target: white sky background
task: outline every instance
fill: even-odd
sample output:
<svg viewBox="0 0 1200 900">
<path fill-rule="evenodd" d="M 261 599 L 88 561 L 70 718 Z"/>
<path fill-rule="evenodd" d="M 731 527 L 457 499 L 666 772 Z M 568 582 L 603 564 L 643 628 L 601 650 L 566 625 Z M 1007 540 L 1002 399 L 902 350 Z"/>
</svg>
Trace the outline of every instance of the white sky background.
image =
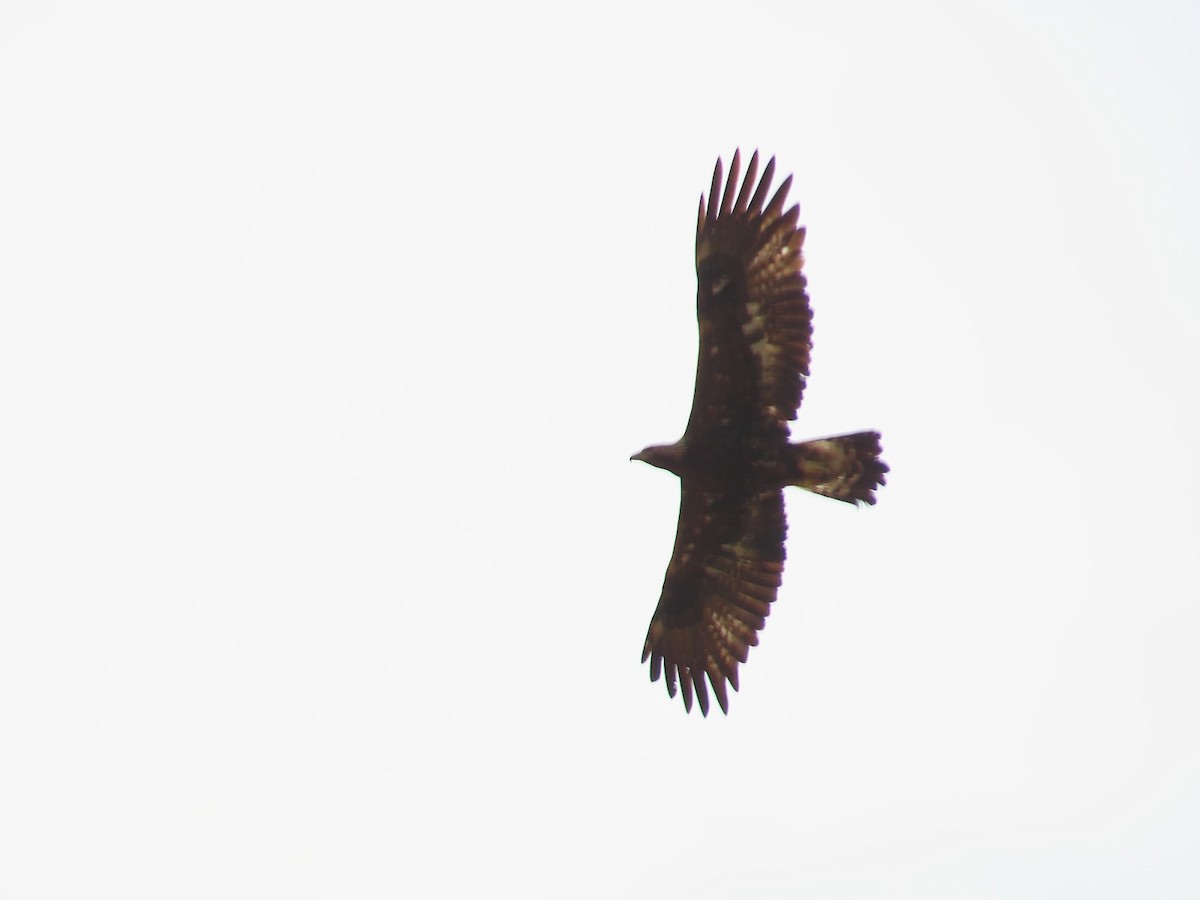
<svg viewBox="0 0 1200 900">
<path fill-rule="evenodd" d="M 0 575 L 0 896 L 145 898 L 483 896 L 1192 898 L 1200 891 L 1200 654 L 1196 389 L 1200 332 L 1200 14 L 1188 3 L 916 3 L 572 7 L 471 3 L 405 12 L 397 5 L 7 3 L 0 15 L 0 357 L 3 565 Z M 802 208 L 815 326 L 814 364 L 797 436 L 880 427 L 893 476 L 869 511 L 790 491 L 789 568 L 775 609 L 726 717 L 686 715 L 638 661 L 675 532 L 676 481 L 627 457 L 645 444 L 678 438 L 689 410 L 695 361 L 693 227 L 714 159 L 738 146 L 776 154 Z"/>
</svg>

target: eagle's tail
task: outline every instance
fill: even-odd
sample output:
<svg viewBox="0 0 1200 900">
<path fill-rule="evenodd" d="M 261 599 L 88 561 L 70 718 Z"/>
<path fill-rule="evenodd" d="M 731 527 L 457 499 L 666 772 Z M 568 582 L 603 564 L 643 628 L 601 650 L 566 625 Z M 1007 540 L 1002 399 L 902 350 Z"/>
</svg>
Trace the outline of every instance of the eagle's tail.
<svg viewBox="0 0 1200 900">
<path fill-rule="evenodd" d="M 794 471 L 789 482 L 818 494 L 847 502 L 872 504 L 876 502 L 874 489 L 886 483 L 885 475 L 890 469 L 880 458 L 881 449 L 879 432 L 869 431 L 813 440 L 790 446 Z"/>
</svg>

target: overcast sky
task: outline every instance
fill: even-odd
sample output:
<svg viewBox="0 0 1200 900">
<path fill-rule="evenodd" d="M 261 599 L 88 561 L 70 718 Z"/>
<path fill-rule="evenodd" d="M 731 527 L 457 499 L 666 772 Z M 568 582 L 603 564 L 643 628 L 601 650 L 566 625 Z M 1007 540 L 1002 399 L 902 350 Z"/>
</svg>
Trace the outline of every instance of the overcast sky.
<svg viewBox="0 0 1200 900">
<path fill-rule="evenodd" d="M 432 897 L 1193 898 L 1200 893 L 1200 580 L 1197 467 L 1200 312 L 1200 12 L 1188 2 L 913 3 L 526 4 L 7 2 L 0 13 L 0 795 L 0 896 L 16 898 L 367 898 Z M 796 437 L 879 427 L 892 475 L 870 510 L 789 491 L 789 564 L 778 600 L 726 716 L 688 716 L 638 661 L 674 537 L 677 480 L 627 458 L 644 445 L 677 439 L 687 418 L 695 368 L 693 224 L 715 160 L 739 147 L 775 155 L 802 208 L 815 328 L 813 367 Z"/>
</svg>

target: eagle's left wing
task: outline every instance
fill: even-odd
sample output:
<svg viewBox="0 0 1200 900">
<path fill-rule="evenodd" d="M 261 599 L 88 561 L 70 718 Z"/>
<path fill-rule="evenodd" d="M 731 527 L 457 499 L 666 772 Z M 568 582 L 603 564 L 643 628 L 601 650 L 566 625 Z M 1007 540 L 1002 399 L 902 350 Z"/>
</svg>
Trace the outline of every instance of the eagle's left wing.
<svg viewBox="0 0 1200 900">
<path fill-rule="evenodd" d="M 758 643 L 757 632 L 762 629 L 781 580 L 785 556 L 786 523 L 782 489 L 735 495 L 684 486 L 675 546 L 665 578 L 663 592 L 648 631 L 642 661 L 651 660 L 651 680 L 658 680 L 665 667 L 667 692 L 674 697 L 678 681 L 686 708 L 690 711 L 694 693 L 704 714 L 710 709 L 706 677 L 723 712 L 728 712 L 727 682 L 738 690 L 737 664 L 746 661 L 749 648 Z"/>
<path fill-rule="evenodd" d="M 799 206 L 785 208 L 792 177 L 786 178 L 768 202 L 776 161 L 771 158 L 756 185 L 759 154 L 753 153 L 739 192 L 740 152 L 735 152 L 722 193 L 722 164 L 718 158 L 709 195 L 701 198 L 696 236 L 697 304 L 699 352 L 693 405 L 686 434 L 698 436 L 723 423 L 751 420 L 768 421 L 786 433 L 787 422 L 795 418 L 809 370 L 812 338 L 812 320 L 803 272 L 804 229 L 798 225 Z"/>
</svg>

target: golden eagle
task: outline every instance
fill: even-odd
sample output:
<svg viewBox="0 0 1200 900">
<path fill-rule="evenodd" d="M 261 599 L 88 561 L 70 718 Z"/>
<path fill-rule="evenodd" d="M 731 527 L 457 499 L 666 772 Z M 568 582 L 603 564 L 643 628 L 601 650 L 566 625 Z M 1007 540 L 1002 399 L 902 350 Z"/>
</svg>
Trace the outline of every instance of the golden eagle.
<svg viewBox="0 0 1200 900">
<path fill-rule="evenodd" d="M 755 187 L 759 156 L 754 152 L 739 191 L 740 152 L 735 152 L 721 196 L 722 162 L 718 159 L 707 201 L 701 196 L 696 237 L 698 360 L 692 411 L 683 437 L 674 444 L 649 446 L 632 457 L 676 474 L 681 480 L 681 501 L 675 545 L 641 658 L 650 661 L 651 681 L 658 680 L 665 666 L 667 691 L 673 698 L 679 685 L 688 712 L 695 696 L 704 715 L 710 709 L 706 676 L 723 712 L 728 713 L 726 682 L 738 690 L 738 664 L 746 660 L 776 596 L 784 566 L 786 525 L 782 487 L 794 485 L 846 502 L 872 504 L 889 468 L 881 459 L 880 433 L 869 431 L 790 444 L 788 422 L 795 418 L 809 370 L 812 327 L 801 253 L 805 232 L 798 224 L 799 205 L 783 211 L 791 180 L 790 175 L 767 202 L 776 163 L 772 157 Z"/>
</svg>

